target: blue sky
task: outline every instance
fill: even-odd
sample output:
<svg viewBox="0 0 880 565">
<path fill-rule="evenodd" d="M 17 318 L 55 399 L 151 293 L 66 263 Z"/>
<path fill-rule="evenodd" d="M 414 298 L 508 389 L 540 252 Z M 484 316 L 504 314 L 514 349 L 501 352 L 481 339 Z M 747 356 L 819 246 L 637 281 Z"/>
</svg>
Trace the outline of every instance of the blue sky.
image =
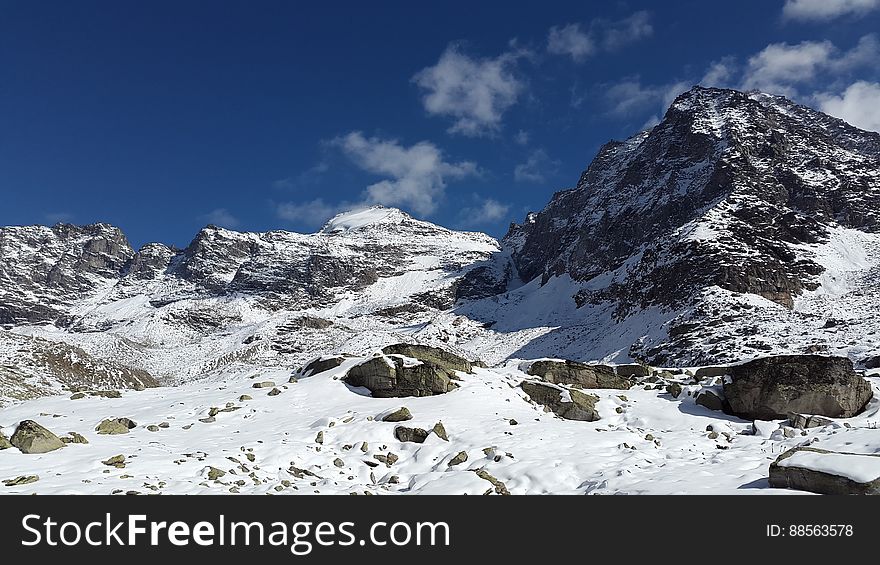
<svg viewBox="0 0 880 565">
<path fill-rule="evenodd" d="M 311 232 L 338 210 L 373 203 L 392 205 L 445 226 L 504 234 L 509 222 L 544 206 L 554 191 L 571 187 L 604 141 L 624 138 L 656 122 L 674 96 L 696 83 L 779 92 L 869 129 L 880 130 L 880 4 L 880 0 L 761 0 L 729 2 L 545 2 L 339 2 L 335 3 L 253 2 L 2 2 L 0 15 L 0 225 L 108 222 L 120 226 L 136 246 L 153 240 L 184 246 L 207 222 L 250 231 L 281 229 Z"/>
</svg>

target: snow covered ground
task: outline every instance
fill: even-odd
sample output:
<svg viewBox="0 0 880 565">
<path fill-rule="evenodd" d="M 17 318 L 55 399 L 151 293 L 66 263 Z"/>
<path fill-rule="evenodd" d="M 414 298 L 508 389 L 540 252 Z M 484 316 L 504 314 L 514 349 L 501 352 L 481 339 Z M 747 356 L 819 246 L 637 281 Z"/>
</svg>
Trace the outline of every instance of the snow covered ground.
<svg viewBox="0 0 880 565">
<path fill-rule="evenodd" d="M 483 469 L 502 482 L 512 494 L 785 494 L 791 492 L 767 487 L 768 466 L 784 450 L 807 443 L 819 448 L 856 453 L 879 453 L 880 376 L 871 377 L 876 396 L 862 415 L 805 432 L 784 434 L 779 422 L 758 423 L 755 435 L 751 423 L 697 406 L 690 395 L 697 387 L 688 385 L 677 399 L 663 391 L 636 386 L 630 390 L 598 390 L 599 422 L 565 421 L 531 403 L 517 386 L 525 377 L 515 359 L 500 368 L 461 373 L 460 389 L 432 397 L 378 399 L 346 386 L 338 377 L 362 359 L 352 358 L 336 369 L 288 383 L 291 371 L 275 369 L 231 373 L 178 386 L 124 392 L 119 399 L 93 397 L 71 400 L 66 396 L 46 397 L 12 405 L 0 411 L 0 426 L 8 438 L 20 420 L 33 419 L 60 436 L 74 431 L 90 441 L 39 455 L 26 455 L 13 448 L 0 451 L 0 480 L 38 474 L 38 482 L 0 489 L 2 493 L 105 494 L 138 493 L 214 494 L 236 492 L 247 494 L 360 493 L 383 494 L 482 494 L 493 486 L 473 471 Z M 393 432 L 396 424 L 377 420 L 379 416 L 405 405 L 415 417 L 402 425 L 429 429 L 441 421 L 449 436 L 448 443 L 432 433 L 423 444 L 398 442 Z M 139 425 L 125 435 L 99 435 L 93 430 L 102 419 L 127 416 Z M 255 382 L 273 380 L 282 393 L 271 397 L 267 388 L 252 388 Z M 124 469 L 102 464 L 115 455 L 125 455 Z M 390 466 L 374 458 L 393 453 L 399 458 Z M 449 461 L 463 450 L 468 461 L 449 467 Z M 216 414 L 214 422 L 205 423 L 211 409 L 238 408 Z M 208 477 L 212 467 L 226 473 L 215 480 Z"/>
</svg>

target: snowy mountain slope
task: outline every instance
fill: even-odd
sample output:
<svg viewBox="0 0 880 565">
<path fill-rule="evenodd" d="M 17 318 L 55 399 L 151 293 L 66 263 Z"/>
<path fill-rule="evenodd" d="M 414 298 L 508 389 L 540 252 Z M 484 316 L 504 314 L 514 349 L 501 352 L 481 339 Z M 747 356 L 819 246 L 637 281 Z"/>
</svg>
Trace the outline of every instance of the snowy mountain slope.
<svg viewBox="0 0 880 565">
<path fill-rule="evenodd" d="M 870 297 L 876 297 L 878 282 L 870 274 L 880 259 L 880 134 L 858 130 L 846 123 L 776 96 L 697 87 L 677 97 L 660 124 L 623 142 L 612 142 L 603 147 L 574 189 L 557 193 L 542 212 L 529 214 L 524 224 L 512 226 L 503 243 L 521 280 L 547 284 L 555 278 L 568 287 L 566 314 L 540 324 L 547 329 L 531 340 L 537 328 L 524 320 L 543 309 L 540 303 L 518 291 L 465 306 L 469 316 L 488 322 L 501 334 L 517 336 L 527 343 L 520 351 L 531 354 L 558 347 L 580 359 L 637 358 L 657 363 L 701 364 L 810 349 L 852 354 L 859 361 L 863 352 L 880 350 Z M 814 308 L 831 289 L 837 310 L 852 312 L 848 333 L 814 331 L 825 324 L 830 314 Z M 860 256 L 838 256 L 852 244 Z M 522 324 L 513 319 L 523 308 Z"/>
<path fill-rule="evenodd" d="M 352 358 L 336 369 L 286 385 L 290 370 L 263 371 L 259 379 L 277 382 L 280 395 L 251 387 L 255 380 L 240 372 L 221 375 L 218 379 L 124 393 L 119 399 L 90 397 L 76 400 L 55 396 L 27 402 L 0 410 L 0 430 L 9 436 L 19 421 L 32 418 L 59 435 L 78 432 L 90 443 L 73 444 L 49 453 L 28 456 L 14 449 L 0 450 L 0 479 L 38 475 L 39 481 L 0 489 L 9 494 L 51 493 L 56 494 L 227 494 L 482 494 L 495 491 L 492 483 L 475 472 L 481 470 L 502 483 L 511 494 L 789 494 L 794 491 L 767 488 L 767 467 L 786 449 L 806 443 L 824 449 L 863 453 L 876 452 L 879 402 L 876 397 L 862 415 L 793 434 L 777 422 L 758 422 L 757 433 L 751 423 L 705 409 L 685 392 L 676 399 L 665 392 L 637 387 L 627 391 L 598 389 L 600 421 L 586 422 L 563 420 L 529 402 L 517 385 L 526 377 L 513 363 L 496 369 L 475 369 L 474 374 L 460 373 L 459 388 L 447 394 L 417 398 L 372 398 L 348 387 L 337 378 L 364 358 Z M 382 416 L 405 405 L 414 417 L 403 424 L 428 430 L 441 421 L 449 441 L 432 434 L 421 444 L 396 440 L 395 423 L 380 421 Z M 93 430 L 103 418 L 130 417 L 138 426 L 124 435 L 100 435 Z M 126 457 L 122 468 L 101 464 L 118 454 Z M 454 465 L 449 463 L 463 451 L 468 460 Z M 210 418 L 211 408 L 227 409 Z M 876 394 L 880 382 L 871 378 Z"/>
<path fill-rule="evenodd" d="M 15 296 L 7 310 L 23 313 L 6 325 L 11 333 L 60 341 L 80 348 L 91 355 L 146 371 L 168 384 L 203 377 L 230 366 L 295 366 L 322 352 L 344 347 L 356 353 L 401 339 L 393 336 L 424 324 L 454 303 L 456 286 L 462 274 L 498 251 L 498 243 L 485 234 L 457 232 L 414 219 L 399 210 L 379 207 L 338 215 L 315 235 L 286 232 L 242 233 L 209 226 L 199 232 L 187 249 L 179 250 L 153 243 L 131 252 L 120 231 L 104 226 L 4 229 L 3 263 L 7 289 Z M 99 246 L 91 239 L 50 237 L 75 231 L 119 234 L 114 264 L 107 260 L 95 271 L 89 250 Z M 60 286 L 17 258 L 25 247 L 32 260 L 43 255 L 60 280 L 77 282 Z M 16 306 L 51 294 L 51 311 Z M 376 343 L 369 345 L 364 331 L 377 336 Z M 82 256 L 91 261 L 84 270 Z"/>
</svg>

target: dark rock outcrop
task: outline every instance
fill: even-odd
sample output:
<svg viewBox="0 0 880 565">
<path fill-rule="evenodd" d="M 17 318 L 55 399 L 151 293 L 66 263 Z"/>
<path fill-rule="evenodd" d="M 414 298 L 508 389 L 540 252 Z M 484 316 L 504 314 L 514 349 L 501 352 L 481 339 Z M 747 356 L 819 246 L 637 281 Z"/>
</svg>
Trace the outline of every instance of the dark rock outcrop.
<svg viewBox="0 0 880 565">
<path fill-rule="evenodd" d="M 301 370 L 300 374 L 304 376 L 310 376 L 333 369 L 341 365 L 344 361 L 344 357 L 340 356 L 322 358 L 320 357 L 315 359 L 310 362 Z"/>
<path fill-rule="evenodd" d="M 549 360 L 539 360 L 531 363 L 527 370 L 527 374 L 540 377 L 550 383 L 570 385 L 577 388 L 592 389 L 620 389 L 625 390 L 631 388 L 633 382 L 629 379 L 616 373 L 613 368 L 602 365 L 589 365 L 567 360 L 563 361 Z"/>
<path fill-rule="evenodd" d="M 721 411 L 725 409 L 726 403 L 722 395 L 720 395 L 717 391 L 710 389 L 705 389 L 698 392 L 695 398 L 695 403 L 699 405 L 714 411 Z"/>
<path fill-rule="evenodd" d="M 729 413 L 747 419 L 769 420 L 787 418 L 790 413 L 803 413 L 839 418 L 851 417 L 861 412 L 873 395 L 871 388 L 867 381 L 853 370 L 852 362 L 848 358 L 811 355 L 766 357 L 731 367 L 730 378 L 723 386 L 724 395 L 729 405 Z"/>
<path fill-rule="evenodd" d="M 519 386 L 529 397 L 532 401 L 547 408 L 564 419 L 584 421 L 595 421 L 600 419 L 596 406 L 599 398 L 593 395 L 589 395 L 574 389 L 568 389 L 552 384 L 534 381 L 523 381 Z"/>
</svg>

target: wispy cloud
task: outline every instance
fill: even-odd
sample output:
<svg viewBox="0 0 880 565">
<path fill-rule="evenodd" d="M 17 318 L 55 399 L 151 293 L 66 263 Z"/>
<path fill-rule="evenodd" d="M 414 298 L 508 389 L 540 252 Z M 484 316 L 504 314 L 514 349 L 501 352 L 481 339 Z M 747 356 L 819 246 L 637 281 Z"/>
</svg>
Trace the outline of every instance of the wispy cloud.
<svg viewBox="0 0 880 565">
<path fill-rule="evenodd" d="M 333 204 L 326 202 L 320 198 L 302 202 L 290 202 L 282 203 L 277 205 L 277 214 L 279 218 L 291 222 L 307 227 L 318 227 L 322 225 L 329 219 L 339 213 L 345 211 L 358 207 L 356 204 L 343 203 Z"/>
<path fill-rule="evenodd" d="M 474 205 L 463 208 L 458 215 L 458 219 L 457 224 L 466 229 L 472 229 L 489 224 L 494 224 L 498 222 L 509 218 L 510 206 L 495 199 L 491 198 L 482 198 L 475 195 L 475 201 Z"/>
<path fill-rule="evenodd" d="M 204 221 L 210 224 L 226 228 L 234 229 L 240 226 L 240 221 L 225 208 L 217 208 L 201 216 L 200 215 L 200 220 Z"/>
<path fill-rule="evenodd" d="M 513 137 L 514 142 L 519 145 L 524 146 L 528 145 L 530 139 L 530 135 L 527 131 L 523 130 L 519 130 Z"/>
<path fill-rule="evenodd" d="M 783 9 L 783 17 L 788 20 L 815 21 L 826 21 L 845 16 L 861 16 L 880 8 L 880 0 L 786 0 Z"/>
<path fill-rule="evenodd" d="M 525 162 L 518 164 L 514 169 L 514 181 L 522 183 L 542 183 L 546 181 L 549 176 L 555 174 L 558 170 L 560 163 L 558 160 L 551 159 L 544 149 L 537 149 L 530 154 Z"/>
<path fill-rule="evenodd" d="M 309 185 L 313 185 L 330 168 L 326 162 L 322 161 L 304 171 L 296 175 L 276 180 L 272 182 L 272 187 L 278 189 L 289 190 Z"/>
<path fill-rule="evenodd" d="M 547 44 L 547 52 L 556 55 L 568 56 L 577 63 L 582 63 L 590 57 L 601 51 L 613 51 L 653 35 L 653 27 L 650 14 L 646 11 L 639 11 L 626 18 L 619 20 L 597 19 L 592 20 L 585 30 L 581 23 L 569 23 L 565 25 L 551 27 L 548 33 Z"/>
<path fill-rule="evenodd" d="M 423 91 L 422 102 L 428 114 L 450 118 L 454 121 L 448 132 L 474 137 L 495 134 L 501 129 L 503 114 L 515 104 L 526 86 L 518 75 L 516 67 L 519 59 L 529 54 L 526 50 L 514 49 L 493 58 L 472 57 L 464 53 L 459 44 L 450 44 L 437 63 L 418 72 L 411 80 Z"/>
<path fill-rule="evenodd" d="M 547 51 L 552 54 L 569 56 L 576 62 L 581 62 L 585 60 L 595 52 L 597 48 L 594 40 L 590 33 L 582 30 L 580 23 L 572 23 L 562 26 L 555 26 L 551 27 L 548 34 L 547 47 Z"/>
<path fill-rule="evenodd" d="M 640 119 L 650 112 L 654 114 L 645 122 L 644 127 L 649 127 L 657 123 L 676 96 L 689 88 L 691 83 L 684 81 L 679 81 L 656 85 L 643 84 L 639 77 L 632 77 L 617 83 L 606 85 L 604 97 L 611 115 L 617 117 L 636 118 Z"/>
</svg>

